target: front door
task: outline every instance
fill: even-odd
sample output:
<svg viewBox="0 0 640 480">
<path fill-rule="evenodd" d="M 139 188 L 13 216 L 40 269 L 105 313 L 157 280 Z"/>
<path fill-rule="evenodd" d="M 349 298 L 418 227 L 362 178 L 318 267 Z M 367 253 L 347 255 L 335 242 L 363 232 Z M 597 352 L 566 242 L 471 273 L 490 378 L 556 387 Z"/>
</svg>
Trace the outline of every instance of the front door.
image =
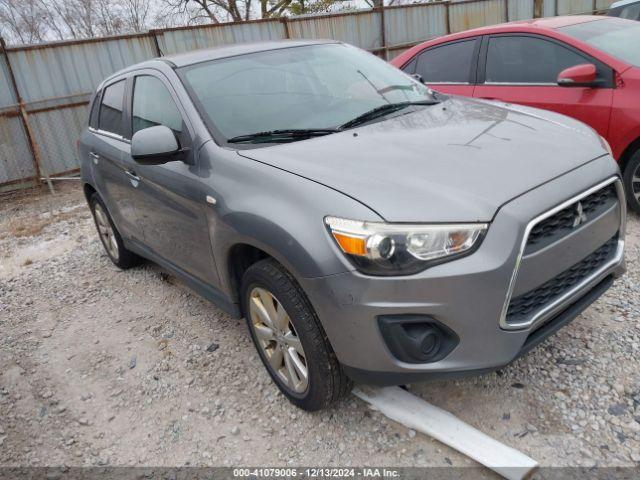
<svg viewBox="0 0 640 480">
<path fill-rule="evenodd" d="M 154 125 L 165 125 L 173 131 L 177 138 L 180 146 L 190 150 L 183 161 L 174 161 L 159 165 L 137 165 L 135 169 L 142 198 L 137 210 L 144 236 L 144 244 L 156 254 L 188 274 L 215 287 L 219 282 L 213 257 L 206 211 L 211 206 L 206 203 L 206 189 L 199 178 L 196 155 L 192 148 L 192 135 L 190 127 L 170 90 L 171 86 L 161 74 L 151 72 L 134 77 L 131 107 L 131 134 Z"/>
<path fill-rule="evenodd" d="M 501 35 L 488 38 L 483 82 L 477 84 L 473 95 L 478 98 L 491 99 L 520 104 L 553 111 L 572 117 L 589 125 L 603 136 L 607 136 L 613 96 L 613 76 L 610 68 L 564 44 L 535 36 L 519 35 Z M 566 68 L 585 63 L 595 63 L 602 88 L 558 86 L 557 81 L 558 74 Z"/>
</svg>

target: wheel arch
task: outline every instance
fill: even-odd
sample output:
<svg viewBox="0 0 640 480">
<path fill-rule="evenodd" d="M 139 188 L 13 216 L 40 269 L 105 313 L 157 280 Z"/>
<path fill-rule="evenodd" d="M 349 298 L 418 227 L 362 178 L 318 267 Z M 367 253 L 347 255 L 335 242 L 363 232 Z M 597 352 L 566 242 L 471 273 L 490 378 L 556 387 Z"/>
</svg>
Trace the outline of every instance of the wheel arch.
<svg viewBox="0 0 640 480">
<path fill-rule="evenodd" d="M 619 163 L 620 169 L 623 174 L 629 161 L 636 151 L 640 150 L 640 137 L 638 137 L 629 144 L 624 150 L 620 157 Z"/>
<path fill-rule="evenodd" d="M 90 200 L 93 194 L 98 192 L 97 191 L 90 183 L 86 182 L 84 183 L 83 184 L 83 192 L 86 200 L 89 205 L 90 201 Z"/>
</svg>

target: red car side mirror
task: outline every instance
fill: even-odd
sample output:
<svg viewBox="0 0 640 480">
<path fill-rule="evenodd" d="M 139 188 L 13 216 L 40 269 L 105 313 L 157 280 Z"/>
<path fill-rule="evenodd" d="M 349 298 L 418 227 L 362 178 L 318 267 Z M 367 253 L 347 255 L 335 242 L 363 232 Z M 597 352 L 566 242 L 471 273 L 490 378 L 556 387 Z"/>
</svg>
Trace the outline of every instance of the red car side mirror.
<svg viewBox="0 0 640 480">
<path fill-rule="evenodd" d="M 593 87 L 598 86 L 596 65 L 590 64 L 580 64 L 568 68 L 560 72 L 557 79 L 558 85 L 568 87 Z"/>
</svg>

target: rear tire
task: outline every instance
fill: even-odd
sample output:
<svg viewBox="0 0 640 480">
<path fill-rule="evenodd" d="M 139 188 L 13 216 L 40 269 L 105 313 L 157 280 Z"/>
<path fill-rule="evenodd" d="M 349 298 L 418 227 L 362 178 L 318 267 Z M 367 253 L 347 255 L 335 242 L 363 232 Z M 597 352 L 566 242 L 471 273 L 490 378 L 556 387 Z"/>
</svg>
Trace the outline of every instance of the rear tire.
<svg viewBox="0 0 640 480">
<path fill-rule="evenodd" d="M 94 193 L 90 199 L 90 205 L 99 237 L 107 255 L 116 266 L 122 269 L 127 269 L 137 265 L 141 262 L 141 257 L 130 251 L 125 248 L 122 238 L 117 229 L 104 203 L 98 194 Z"/>
<path fill-rule="evenodd" d="M 635 151 L 627 163 L 623 175 L 623 181 L 628 207 L 637 214 L 640 214 L 640 149 Z"/>
<path fill-rule="evenodd" d="M 244 274 L 241 289 L 241 298 L 251 337 L 264 365 L 281 392 L 296 406 L 307 411 L 316 411 L 327 407 L 350 391 L 352 384 L 342 369 L 314 310 L 301 288 L 287 270 L 273 259 L 264 259 L 250 266 Z"/>
</svg>

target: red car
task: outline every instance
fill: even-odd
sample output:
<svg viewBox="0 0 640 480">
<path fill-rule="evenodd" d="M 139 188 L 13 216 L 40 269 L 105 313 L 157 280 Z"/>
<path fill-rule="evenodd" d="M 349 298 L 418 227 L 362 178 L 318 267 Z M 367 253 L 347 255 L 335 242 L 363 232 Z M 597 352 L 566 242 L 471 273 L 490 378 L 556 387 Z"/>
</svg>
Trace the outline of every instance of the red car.
<svg viewBox="0 0 640 480">
<path fill-rule="evenodd" d="M 640 22 L 617 18 L 594 16 L 566 16 L 515 22 L 480 28 L 442 37 L 415 46 L 390 62 L 410 74 L 419 75 L 426 84 L 441 92 L 522 104 L 558 112 L 585 122 L 607 140 L 622 170 L 629 206 L 640 214 Z"/>
</svg>

